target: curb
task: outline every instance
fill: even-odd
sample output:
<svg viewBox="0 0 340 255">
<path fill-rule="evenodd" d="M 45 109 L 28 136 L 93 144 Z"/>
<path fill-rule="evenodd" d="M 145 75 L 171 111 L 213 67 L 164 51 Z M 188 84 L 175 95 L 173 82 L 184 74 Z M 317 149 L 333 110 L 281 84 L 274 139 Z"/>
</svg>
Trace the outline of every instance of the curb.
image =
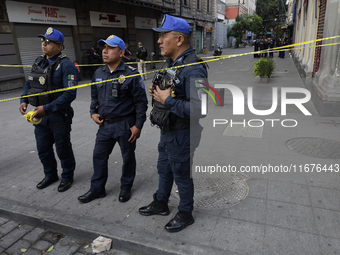
<svg viewBox="0 0 340 255">
<path fill-rule="evenodd" d="M 237 255 L 237 253 L 227 251 L 211 247 L 188 242 L 184 242 L 179 239 L 163 237 L 151 233 L 145 232 L 131 228 L 104 222 L 63 212 L 10 200 L 0 197 L 0 216 L 44 229 L 62 233 L 80 239 L 91 241 L 101 235 L 106 237 L 112 239 L 112 247 L 134 254 L 143 255 L 157 254 L 161 255 L 178 254 L 190 254 L 205 255 L 209 254 L 220 255 Z"/>
</svg>

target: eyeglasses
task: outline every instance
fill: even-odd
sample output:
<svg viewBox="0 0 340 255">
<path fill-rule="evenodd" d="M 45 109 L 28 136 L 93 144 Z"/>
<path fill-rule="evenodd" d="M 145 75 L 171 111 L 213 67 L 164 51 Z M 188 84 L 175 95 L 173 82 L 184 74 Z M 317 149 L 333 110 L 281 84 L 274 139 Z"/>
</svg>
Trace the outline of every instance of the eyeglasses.
<svg viewBox="0 0 340 255">
<path fill-rule="evenodd" d="M 41 42 L 45 42 L 47 44 L 53 43 L 60 44 L 60 43 L 52 41 L 46 38 L 41 38 Z"/>
</svg>

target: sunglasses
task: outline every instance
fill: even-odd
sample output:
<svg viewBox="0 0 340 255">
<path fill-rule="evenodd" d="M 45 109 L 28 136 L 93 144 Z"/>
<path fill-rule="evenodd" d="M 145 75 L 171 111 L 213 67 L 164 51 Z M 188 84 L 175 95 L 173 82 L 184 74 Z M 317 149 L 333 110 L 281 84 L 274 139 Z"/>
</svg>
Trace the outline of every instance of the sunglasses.
<svg viewBox="0 0 340 255">
<path fill-rule="evenodd" d="M 53 43 L 57 44 L 61 44 L 62 43 L 55 42 L 50 40 L 46 38 L 41 38 L 41 42 L 45 42 L 47 44 Z"/>
</svg>

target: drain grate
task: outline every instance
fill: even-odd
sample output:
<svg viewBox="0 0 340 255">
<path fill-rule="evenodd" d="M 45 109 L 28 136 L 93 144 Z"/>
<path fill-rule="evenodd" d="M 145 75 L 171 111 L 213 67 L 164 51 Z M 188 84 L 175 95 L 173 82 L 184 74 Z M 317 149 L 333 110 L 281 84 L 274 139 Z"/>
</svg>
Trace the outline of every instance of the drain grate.
<svg viewBox="0 0 340 255">
<path fill-rule="evenodd" d="M 225 136 L 247 137 L 257 138 L 261 138 L 263 133 L 263 126 L 259 127 L 254 127 L 243 125 L 238 124 L 233 126 L 228 125 L 223 134 Z M 252 125 L 255 126 L 259 126 L 264 123 L 258 122 L 252 122 Z"/>
<path fill-rule="evenodd" d="M 219 178 L 202 178 L 194 177 L 194 183 L 195 191 L 194 195 L 195 207 L 205 209 L 221 209 L 230 207 L 235 205 L 247 197 L 249 189 L 247 184 L 245 180 L 233 174 L 224 174 Z M 176 198 L 179 199 L 179 195 L 177 191 L 177 187 L 175 184 L 173 188 L 173 193 Z"/>
<path fill-rule="evenodd" d="M 303 137 L 301 138 L 297 138 L 289 140 L 286 143 L 287 147 L 292 150 L 300 154 L 318 158 L 333 159 L 339 159 L 340 157 L 340 142 L 335 141 L 326 139 L 318 138 L 307 137 Z"/>
</svg>

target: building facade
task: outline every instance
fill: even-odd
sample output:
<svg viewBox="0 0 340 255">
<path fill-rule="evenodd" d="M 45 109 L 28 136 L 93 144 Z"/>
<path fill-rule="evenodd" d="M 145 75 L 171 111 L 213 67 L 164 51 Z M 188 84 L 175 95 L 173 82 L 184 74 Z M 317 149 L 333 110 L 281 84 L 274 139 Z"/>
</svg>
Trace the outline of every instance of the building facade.
<svg viewBox="0 0 340 255">
<path fill-rule="evenodd" d="M 214 42 L 215 0 L 145 0 L 141 1 L 125 0 L 100 0 L 96 1 L 86 0 L 64 0 L 60 1 L 46 0 L 30 0 L 10 1 L 0 1 L 0 64 L 15 65 L 32 65 L 33 61 L 41 54 L 40 41 L 37 35 L 45 32 L 47 28 L 51 26 L 61 31 L 65 37 L 65 47 L 63 51 L 72 61 L 76 61 L 80 64 L 87 64 L 87 50 L 100 39 L 106 39 L 109 35 L 114 34 L 120 37 L 130 45 L 129 49 L 134 55 L 137 50 L 137 44 L 140 40 L 148 51 L 150 59 L 150 53 L 154 52 L 156 57 L 161 57 L 157 41 L 159 36 L 150 28 L 160 26 L 164 14 L 168 14 L 181 17 L 187 20 L 191 28 L 191 43 L 197 53 L 202 53 L 204 49 L 209 49 Z M 8 90 L 23 87 L 26 75 L 30 72 L 30 67 L 0 67 L 0 91 Z"/>
<path fill-rule="evenodd" d="M 203 49 L 212 50 L 215 40 L 216 31 L 215 30 L 215 0 L 174 0 L 173 3 L 175 7 L 175 11 L 172 15 L 184 18 L 188 22 L 190 26 L 191 32 L 191 44 L 195 50 L 197 54 L 203 53 Z M 166 0 L 162 1 L 166 3 Z"/>
<path fill-rule="evenodd" d="M 226 6 L 225 0 L 216 0 L 216 17 L 215 30 L 216 32 L 215 49 L 220 46 L 226 48 L 224 47 L 228 47 L 227 33 L 229 22 L 225 14 Z"/>
<path fill-rule="evenodd" d="M 307 88 L 311 91 L 313 103 L 321 116 L 340 116 L 340 45 L 320 47 L 307 47 L 309 46 L 324 45 L 339 42 L 339 38 L 329 40 L 321 41 L 295 48 L 293 55 L 296 64 L 302 78 Z M 294 43 L 298 43 L 340 35 L 340 2 L 336 0 L 296 0 L 295 2 Z"/>
</svg>

